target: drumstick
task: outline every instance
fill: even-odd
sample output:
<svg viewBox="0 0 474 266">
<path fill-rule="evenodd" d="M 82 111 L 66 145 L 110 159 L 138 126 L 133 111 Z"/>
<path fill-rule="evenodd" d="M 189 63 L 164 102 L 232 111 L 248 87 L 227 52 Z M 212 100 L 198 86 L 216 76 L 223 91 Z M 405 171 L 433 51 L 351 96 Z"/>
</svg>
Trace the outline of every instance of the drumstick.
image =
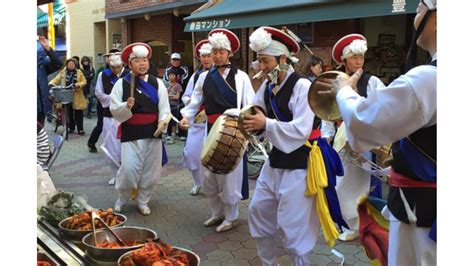
<svg viewBox="0 0 474 266">
<path fill-rule="evenodd" d="M 133 98 L 134 98 L 135 81 L 135 75 L 132 71 L 131 74 L 130 79 L 131 77 L 130 84 L 130 97 Z"/>
<path fill-rule="evenodd" d="M 282 27 L 282 28 L 284 32 L 288 34 L 289 35 L 294 39 L 300 44 L 304 46 L 309 52 L 311 55 L 315 55 L 314 54 L 310 48 L 294 33 L 285 26 Z"/>
</svg>

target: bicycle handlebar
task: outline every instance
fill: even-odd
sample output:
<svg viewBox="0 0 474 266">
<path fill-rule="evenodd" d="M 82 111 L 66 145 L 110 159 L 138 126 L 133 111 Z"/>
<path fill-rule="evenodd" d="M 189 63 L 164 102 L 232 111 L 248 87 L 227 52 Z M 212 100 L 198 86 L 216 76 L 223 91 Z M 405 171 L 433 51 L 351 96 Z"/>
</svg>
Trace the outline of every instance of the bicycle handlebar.
<svg viewBox="0 0 474 266">
<path fill-rule="evenodd" d="M 67 86 L 59 86 L 61 85 L 56 86 L 52 86 L 51 89 L 56 89 L 65 90 L 74 89 L 75 84 L 74 86 L 74 84 L 71 84 Z"/>
</svg>

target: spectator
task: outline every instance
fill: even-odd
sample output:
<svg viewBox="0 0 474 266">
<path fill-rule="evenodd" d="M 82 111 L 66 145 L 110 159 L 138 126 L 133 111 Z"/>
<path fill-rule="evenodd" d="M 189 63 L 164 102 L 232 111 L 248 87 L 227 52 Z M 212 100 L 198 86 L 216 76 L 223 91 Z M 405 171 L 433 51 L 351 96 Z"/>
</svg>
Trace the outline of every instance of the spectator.
<svg viewBox="0 0 474 266">
<path fill-rule="evenodd" d="M 49 139 L 47 134 L 42 125 L 38 122 L 37 123 L 37 163 L 41 165 L 44 165 L 48 160 L 51 154 L 51 151 L 49 143 Z"/>
<path fill-rule="evenodd" d="M 93 98 L 93 88 L 91 87 L 93 78 L 94 78 L 94 69 L 91 65 L 91 63 L 89 57 L 85 56 L 84 55 L 81 59 L 82 70 L 87 82 L 87 83 L 83 90 L 84 94 L 84 95 L 89 101 L 87 108 L 87 118 L 91 120 L 91 116 L 92 108 L 94 103 Z"/>
<path fill-rule="evenodd" d="M 73 133 L 77 124 L 78 135 L 85 135 L 83 128 L 83 110 L 87 108 L 88 101 L 84 96 L 83 89 L 87 82 L 82 72 L 83 71 L 78 70 L 79 62 L 74 59 L 75 58 L 71 58 L 66 61 L 65 66 L 55 78 L 48 84 L 57 86 L 59 85 L 64 86 L 68 86 L 74 83 L 74 97 L 72 105 L 68 104 L 69 126 L 69 132 Z"/>
<path fill-rule="evenodd" d="M 48 81 L 47 76 L 60 69 L 63 64 L 56 52 L 50 48 L 48 40 L 42 36 L 38 36 L 37 47 L 37 122 L 44 126 L 44 120 L 46 115 L 52 111 L 52 104 L 49 98 L 49 92 Z"/>
<path fill-rule="evenodd" d="M 183 92 L 182 86 L 177 81 L 177 77 L 178 73 L 175 69 L 171 69 L 169 73 L 168 72 L 169 82 L 168 93 L 169 101 L 171 112 L 175 117 L 179 117 L 179 108 L 181 95 Z M 175 138 L 177 131 L 176 122 L 173 120 L 171 120 L 168 126 L 168 135 L 166 139 L 167 144 L 175 144 Z"/>
<path fill-rule="evenodd" d="M 164 78 L 165 85 L 168 81 L 169 83 L 169 75 L 170 71 L 174 71 L 176 74 L 176 80 L 181 86 L 182 87 L 186 87 L 188 80 L 189 74 L 190 74 L 187 66 L 182 66 L 181 63 L 181 55 L 178 53 L 174 53 L 171 55 L 171 59 L 168 67 L 166 68 Z M 186 131 L 184 130 L 179 130 L 179 134 L 181 142 L 186 140 Z M 180 99 L 179 102 L 179 110 L 181 110 L 184 106 Z M 180 113 L 179 111 L 179 116 L 176 118 L 181 119 Z"/>
<path fill-rule="evenodd" d="M 312 81 L 316 80 L 319 75 L 323 72 L 323 68 L 324 64 L 321 58 L 320 58 L 316 56 L 312 55 L 308 60 L 307 64 L 306 62 L 305 72 L 304 74 Z"/>
</svg>

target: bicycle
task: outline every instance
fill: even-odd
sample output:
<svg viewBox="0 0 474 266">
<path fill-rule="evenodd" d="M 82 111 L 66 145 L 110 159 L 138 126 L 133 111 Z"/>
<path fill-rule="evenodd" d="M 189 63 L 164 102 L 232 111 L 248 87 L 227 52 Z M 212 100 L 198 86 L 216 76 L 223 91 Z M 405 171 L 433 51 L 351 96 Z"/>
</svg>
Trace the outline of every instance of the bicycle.
<svg viewBox="0 0 474 266">
<path fill-rule="evenodd" d="M 254 180 L 258 179 L 261 169 L 266 159 L 266 157 L 264 153 L 259 149 L 253 145 L 248 145 L 247 152 L 247 164 L 248 178 Z M 266 150 L 267 154 L 271 151 L 272 147 L 271 143 L 266 139 L 263 139 L 263 141 L 260 141 L 261 146 Z"/>
<path fill-rule="evenodd" d="M 69 122 L 68 107 L 72 104 L 74 96 L 74 88 L 75 88 L 74 83 L 67 86 L 52 86 L 49 93 L 53 96 L 54 110 L 55 113 L 48 118 L 55 121 L 55 127 L 54 132 L 57 132 L 58 126 L 63 126 L 63 136 L 65 140 L 68 140 L 69 126 Z"/>
</svg>

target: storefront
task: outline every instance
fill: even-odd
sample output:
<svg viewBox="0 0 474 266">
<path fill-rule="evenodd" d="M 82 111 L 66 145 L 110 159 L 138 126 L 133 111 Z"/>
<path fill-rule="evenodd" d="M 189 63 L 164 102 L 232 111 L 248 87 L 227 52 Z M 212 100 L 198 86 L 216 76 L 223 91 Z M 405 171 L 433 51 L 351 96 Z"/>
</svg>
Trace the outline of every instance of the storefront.
<svg viewBox="0 0 474 266">
<path fill-rule="evenodd" d="M 366 55 L 366 63 L 365 68 L 372 73 L 381 77 L 384 82 L 388 82 L 402 72 L 406 53 L 411 39 L 414 15 L 418 1 L 412 0 L 355 0 L 349 1 L 331 0 L 321 1 L 307 0 L 289 1 L 279 0 L 271 1 L 272 6 L 268 6 L 268 1 L 261 2 L 249 0 L 231 1 L 225 0 L 219 4 L 196 13 L 184 19 L 186 23 L 185 30 L 194 33 L 196 42 L 206 37 L 210 30 L 220 27 L 231 29 L 240 37 L 242 46 L 234 61 L 241 68 L 248 70 L 249 63 L 254 60 L 255 55 L 247 50 L 248 37 L 255 28 L 264 25 L 277 27 L 286 26 L 291 30 L 296 33 L 314 54 L 322 58 L 328 69 L 335 66 L 331 59 L 331 48 L 340 37 L 350 33 L 360 33 L 367 37 L 369 49 Z M 304 49 L 298 56 L 301 59 L 296 68 L 302 71 L 310 52 Z"/>
</svg>

